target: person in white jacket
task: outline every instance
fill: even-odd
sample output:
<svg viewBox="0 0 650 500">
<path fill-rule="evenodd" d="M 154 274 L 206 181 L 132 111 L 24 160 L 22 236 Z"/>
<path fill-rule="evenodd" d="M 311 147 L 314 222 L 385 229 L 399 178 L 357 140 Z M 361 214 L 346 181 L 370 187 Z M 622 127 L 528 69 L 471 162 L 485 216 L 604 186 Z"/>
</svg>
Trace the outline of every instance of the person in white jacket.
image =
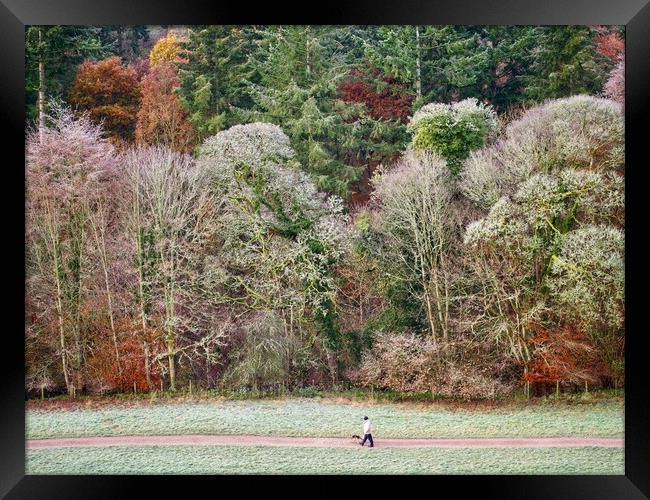
<svg viewBox="0 0 650 500">
<path fill-rule="evenodd" d="M 373 429 L 372 424 L 368 417 L 364 416 L 363 421 L 364 419 L 363 434 L 364 432 L 363 440 L 359 443 L 362 447 L 368 439 L 369 442 L 369 447 L 374 447 L 374 444 L 372 435 Z"/>
</svg>

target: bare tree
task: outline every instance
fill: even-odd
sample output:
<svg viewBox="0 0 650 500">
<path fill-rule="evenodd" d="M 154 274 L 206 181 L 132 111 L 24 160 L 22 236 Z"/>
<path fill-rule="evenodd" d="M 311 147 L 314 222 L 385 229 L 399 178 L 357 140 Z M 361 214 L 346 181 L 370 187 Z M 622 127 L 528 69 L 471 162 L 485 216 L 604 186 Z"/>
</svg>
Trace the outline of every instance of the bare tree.
<svg viewBox="0 0 650 500">
<path fill-rule="evenodd" d="M 74 395 L 83 385 L 81 370 L 85 361 L 82 334 L 80 326 L 83 283 L 91 275 L 87 257 L 88 247 L 87 234 L 89 217 L 94 206 L 93 197 L 102 190 L 115 169 L 115 153 L 113 148 L 102 136 L 102 131 L 85 118 L 75 118 L 68 110 L 54 106 L 47 125 L 27 134 L 27 207 L 28 253 L 34 265 L 32 269 L 44 274 L 41 283 L 51 283 L 63 375 L 69 395 Z"/>
<path fill-rule="evenodd" d="M 150 308 L 158 308 L 161 314 L 166 350 L 167 366 L 171 390 L 176 390 L 176 357 L 179 348 L 177 342 L 182 321 L 179 307 L 193 285 L 189 278 L 194 256 L 200 255 L 197 250 L 208 235 L 212 222 L 209 208 L 211 201 L 200 175 L 190 156 L 173 152 L 160 147 L 134 149 L 126 154 L 123 164 L 125 174 L 129 176 L 131 191 L 129 202 L 129 231 L 132 237 L 138 270 L 138 282 L 140 313 L 143 331 L 147 330 Z"/>
<path fill-rule="evenodd" d="M 450 290 L 448 277 L 446 271 L 447 257 L 446 253 L 450 243 L 452 229 L 449 222 L 448 212 L 453 192 L 453 186 L 444 160 L 432 154 L 411 152 L 406 154 L 394 169 L 375 178 L 374 204 L 380 210 L 378 226 L 383 238 L 384 244 L 382 260 L 388 264 L 391 279 L 401 281 L 415 300 L 423 304 L 431 336 L 434 342 L 439 338 L 448 339 L 448 330 Z"/>
</svg>

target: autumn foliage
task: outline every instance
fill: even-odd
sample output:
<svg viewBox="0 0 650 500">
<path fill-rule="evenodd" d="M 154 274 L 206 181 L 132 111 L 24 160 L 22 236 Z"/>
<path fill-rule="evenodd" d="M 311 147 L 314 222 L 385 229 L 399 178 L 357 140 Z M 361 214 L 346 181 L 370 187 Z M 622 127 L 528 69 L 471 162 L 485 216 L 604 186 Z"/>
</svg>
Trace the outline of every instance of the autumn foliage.
<svg viewBox="0 0 650 500">
<path fill-rule="evenodd" d="M 522 378 L 527 382 L 580 384 L 585 382 L 590 383 L 597 383 L 604 377 L 610 376 L 609 370 L 600 350 L 593 343 L 587 334 L 571 324 L 565 324 L 552 331 L 537 325 L 531 325 L 531 329 L 534 333 L 530 343 L 534 353 L 533 358 L 528 370 Z"/>
<path fill-rule="evenodd" d="M 165 37 L 160 39 L 154 46 L 151 51 L 149 57 L 149 61 L 152 68 L 160 64 L 179 61 L 179 38 L 173 33 L 168 33 Z"/>
<path fill-rule="evenodd" d="M 94 382 L 92 389 L 96 391 L 131 391 L 135 390 L 143 392 L 160 387 L 161 373 L 160 366 L 157 362 L 151 365 L 149 382 L 147 381 L 145 359 L 145 340 L 152 349 L 162 350 L 161 333 L 151 327 L 144 336 L 139 322 L 126 317 L 117 321 L 116 325 L 119 333 L 117 347 L 119 354 L 120 362 L 119 367 L 115 362 L 115 348 L 111 337 L 111 333 L 106 327 L 105 322 L 98 323 L 93 340 L 93 354 L 88 360 L 89 379 Z"/>
<path fill-rule="evenodd" d="M 168 62 L 153 66 L 150 71 L 143 79 L 140 85 L 141 98 L 141 106 L 137 116 L 137 122 L 135 134 L 136 142 L 150 145 L 159 144 L 180 152 L 190 152 L 196 140 L 196 133 L 194 125 L 189 121 L 187 115 L 176 93 L 179 83 L 177 70 L 173 63 Z"/>
<path fill-rule="evenodd" d="M 595 38 L 595 44 L 597 53 L 607 58 L 611 61 L 616 62 L 623 53 L 625 48 L 625 43 L 617 33 L 610 32 L 608 33 L 602 33 Z"/>
<path fill-rule="evenodd" d="M 376 119 L 395 120 L 406 123 L 411 113 L 411 107 L 414 96 L 407 92 L 407 87 L 396 78 L 388 75 L 383 75 L 374 68 L 368 76 L 359 70 L 353 70 L 348 80 L 341 85 L 339 89 L 341 97 L 344 101 L 363 103 L 367 106 L 370 116 Z"/>
<path fill-rule="evenodd" d="M 123 67 L 120 57 L 112 57 L 98 62 L 86 61 L 79 66 L 74 84 L 71 91 L 70 102 L 79 112 L 87 112 L 92 121 L 96 123 L 101 123 L 108 136 L 115 142 L 129 141 L 133 138 L 139 101 L 138 79 L 134 69 Z"/>
</svg>

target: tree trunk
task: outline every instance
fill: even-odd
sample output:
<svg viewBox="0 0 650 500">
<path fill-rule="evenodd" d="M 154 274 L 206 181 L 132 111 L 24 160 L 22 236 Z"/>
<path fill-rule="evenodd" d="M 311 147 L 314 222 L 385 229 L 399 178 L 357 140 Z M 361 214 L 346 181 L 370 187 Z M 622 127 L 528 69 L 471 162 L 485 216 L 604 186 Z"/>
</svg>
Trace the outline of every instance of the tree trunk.
<svg viewBox="0 0 650 500">
<path fill-rule="evenodd" d="M 149 347 L 147 342 L 145 340 L 144 345 L 144 354 L 145 370 L 146 382 L 150 390 L 151 390 L 152 386 L 151 375 L 150 360 L 149 362 L 150 356 Z"/>
<path fill-rule="evenodd" d="M 168 357 L 169 370 L 170 380 L 170 390 L 175 392 L 175 375 L 176 377 L 175 368 L 174 343 L 173 339 L 167 339 Z"/>
<path fill-rule="evenodd" d="M 416 33 L 416 91 L 418 99 L 422 97 L 421 72 L 421 55 L 420 38 L 419 27 L 417 26 L 415 27 Z"/>
<path fill-rule="evenodd" d="M 63 313 L 62 291 L 58 267 L 58 251 L 55 247 L 54 252 L 54 270 L 57 292 L 57 311 L 60 340 L 62 367 L 67 391 L 70 396 L 72 393 L 72 388 L 70 379 L 67 355 L 67 348 L 65 338 L 65 333 Z"/>
<path fill-rule="evenodd" d="M 425 303 L 427 307 L 427 320 L 428 318 L 432 339 L 435 346 L 437 344 L 435 324 L 433 310 L 432 311 L 431 299 L 428 292 L 425 291 Z"/>
<path fill-rule="evenodd" d="M 44 64 L 44 60 L 42 44 L 42 30 L 39 28 L 39 54 L 38 73 L 39 77 L 38 98 L 38 119 L 39 141 L 41 144 L 43 141 L 45 122 L 44 107 L 45 85 Z"/>
<path fill-rule="evenodd" d="M 528 367 L 526 364 L 524 367 L 524 377 L 526 378 L 525 387 L 525 391 L 526 399 L 529 399 L 530 397 L 530 383 L 527 378 L 528 371 Z"/>
<path fill-rule="evenodd" d="M 436 309 L 440 328 L 442 332 L 443 339 L 446 343 L 447 338 L 446 321 L 443 315 L 443 309 L 442 304 L 443 298 L 441 297 L 439 280 L 438 279 L 438 273 L 435 267 L 432 269 L 433 281 L 433 286 L 435 293 L 436 305 Z M 445 299 L 446 302 L 446 296 Z"/>
<path fill-rule="evenodd" d="M 207 346 L 205 347 L 206 365 L 206 375 L 207 389 L 211 388 L 210 367 L 211 367 L 210 362 L 209 350 Z"/>
<path fill-rule="evenodd" d="M 108 273 L 108 258 L 106 248 L 105 230 L 103 225 L 99 227 L 95 224 L 95 220 L 91 217 L 91 222 L 94 236 L 100 255 L 104 277 L 104 281 L 107 299 L 107 305 L 110 325 L 114 346 L 117 368 L 120 375 L 122 374 L 116 331 L 114 317 L 112 298 Z M 104 209 L 100 200 L 100 210 L 102 210 L 102 220 L 103 218 L 103 209 Z M 99 221 L 100 225 L 103 221 L 103 220 Z"/>
<path fill-rule="evenodd" d="M 309 54 L 310 49 L 309 38 L 309 32 L 305 43 L 306 45 L 306 73 L 308 77 L 309 77 L 311 73 L 310 52 Z"/>
</svg>

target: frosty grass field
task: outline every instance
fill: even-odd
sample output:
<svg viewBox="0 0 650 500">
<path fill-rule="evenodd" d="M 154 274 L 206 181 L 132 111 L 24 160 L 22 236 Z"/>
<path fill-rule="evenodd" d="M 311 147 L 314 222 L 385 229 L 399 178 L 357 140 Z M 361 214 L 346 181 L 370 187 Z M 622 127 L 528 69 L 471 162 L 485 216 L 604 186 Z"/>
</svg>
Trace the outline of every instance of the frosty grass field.
<svg viewBox="0 0 650 500">
<path fill-rule="evenodd" d="M 586 404 L 517 406 L 475 409 L 395 404 L 346 403 L 301 399 L 253 401 L 201 401 L 193 403 L 157 403 L 126 407 L 109 407 L 96 409 L 28 410 L 26 417 L 27 439 L 98 436 L 204 434 L 334 437 L 345 439 L 360 431 L 362 415 L 369 414 L 373 420 L 378 446 L 374 449 L 307 448 L 247 446 L 119 446 L 104 448 L 75 448 L 29 449 L 27 453 L 27 474 L 47 474 L 266 473 L 326 473 L 353 474 L 362 469 L 370 473 L 517 474 L 624 474 L 624 448 L 604 448 L 594 447 L 534 449 L 530 448 L 496 449 L 380 448 L 381 438 L 546 437 L 623 437 L 623 401 L 607 401 Z"/>
</svg>

